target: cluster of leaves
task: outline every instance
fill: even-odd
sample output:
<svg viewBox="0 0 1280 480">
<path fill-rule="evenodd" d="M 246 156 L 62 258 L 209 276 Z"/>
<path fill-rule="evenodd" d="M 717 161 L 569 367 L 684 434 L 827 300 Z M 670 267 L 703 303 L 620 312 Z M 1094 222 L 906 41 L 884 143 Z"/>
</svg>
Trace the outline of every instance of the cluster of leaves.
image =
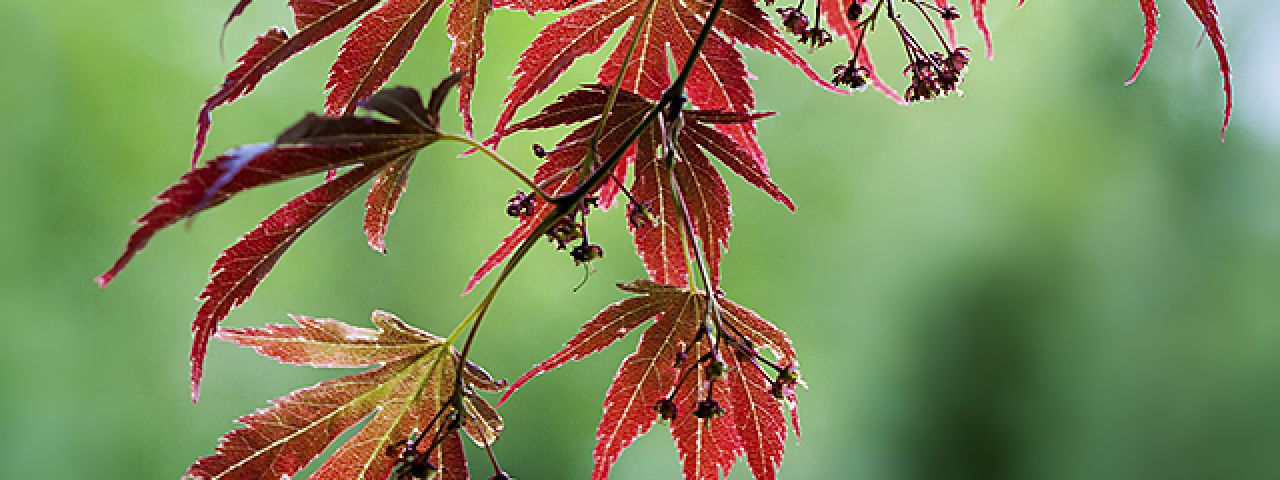
<svg viewBox="0 0 1280 480">
<path fill-rule="evenodd" d="M 452 74 L 424 102 L 415 89 L 382 89 L 444 0 L 289 0 L 297 30 L 271 29 L 256 39 L 199 112 L 192 169 L 159 195 L 113 266 L 97 280 L 105 287 L 159 231 L 225 202 L 239 192 L 328 171 L 324 182 L 284 204 L 217 258 L 193 325 L 191 392 L 197 398 L 208 341 L 215 335 L 282 362 L 320 367 L 366 367 L 370 370 L 301 389 L 240 420 L 245 426 L 224 436 L 215 454 L 198 461 L 186 474 L 196 478 L 280 478 L 296 474 L 341 434 L 372 417 L 312 478 L 469 478 L 459 430 L 487 449 L 498 439 L 502 419 L 476 392 L 504 388 L 466 358 L 472 339 L 498 287 L 539 237 L 548 236 L 561 248 L 581 240 L 571 253 L 582 264 L 604 253 L 587 241 L 586 214 L 596 208 L 607 210 L 625 196 L 629 228 L 649 279 L 618 285 L 633 296 L 606 307 L 558 352 L 507 388 L 503 401 L 531 378 L 601 350 L 634 330 L 643 329 L 637 350 L 624 361 L 607 393 L 596 438 L 594 479 L 604 479 L 625 448 L 660 420 L 667 420 L 687 479 L 721 479 L 743 457 L 756 479 L 776 479 L 789 423 L 798 436 L 795 389 L 799 382 L 797 356 L 786 334 L 750 310 L 726 299 L 720 289 L 721 259 L 732 231 L 730 194 L 712 159 L 792 210 L 792 202 L 771 179 L 754 123 L 772 114 L 757 111 L 740 45 L 781 57 L 823 89 L 841 93 L 871 85 L 899 104 L 931 99 L 956 91 L 968 66 L 968 48 L 958 44 L 953 23 L 961 14 L 946 0 L 812 0 L 812 23 L 804 3 L 777 9 L 776 21 L 753 0 L 453 0 L 447 22 Z M 295 317 L 296 324 L 237 330 L 217 329 L 232 310 L 244 302 L 298 237 L 340 201 L 369 183 L 364 230 L 371 248 L 386 253 L 385 233 L 418 152 L 441 139 L 461 141 L 491 156 L 535 191 L 514 197 L 508 209 L 519 223 L 470 278 L 468 292 L 505 261 L 507 266 L 478 308 L 446 339 L 423 332 L 382 311 L 373 314 L 374 331 L 331 320 Z M 276 66 L 354 23 L 329 74 L 324 115 L 309 114 L 271 142 L 233 149 L 197 168 L 215 110 L 250 93 Z M 472 139 L 471 106 L 486 19 L 492 8 L 563 13 L 537 35 L 515 65 L 514 80 L 494 132 L 484 146 Z M 577 59 L 598 51 L 624 26 L 621 40 L 598 72 L 598 83 L 570 91 L 524 121 L 515 121 L 519 109 L 550 88 Z M 528 179 L 487 147 L 519 132 L 568 127 L 571 131 L 550 150 L 535 148 L 544 161 Z M 870 57 L 870 39 L 877 23 L 888 22 L 905 51 L 907 86 L 900 94 L 878 73 Z M 823 48 L 836 36 L 847 41 L 851 57 L 826 80 L 800 56 L 795 44 Z M 1212 0 L 1187 0 L 1218 54 L 1230 116 L 1231 88 L 1225 45 Z M 457 85 L 466 136 L 442 132 L 439 113 L 446 93 Z M 1138 0 L 1146 19 L 1146 40 L 1132 82 L 1145 65 L 1156 35 L 1156 0 Z M 992 55 L 985 0 L 970 0 L 971 14 Z M 915 36 L 895 8 L 918 12 L 933 31 Z M 243 14 L 253 0 L 238 0 L 226 23 Z M 472 328 L 459 352 L 453 344 L 468 323 Z M 507 478 L 489 451 L 496 478 Z"/>
<path fill-rule="evenodd" d="M 447 92 L 458 79 L 457 75 L 448 78 L 432 92 L 429 105 L 424 105 L 415 89 L 403 88 L 384 90 L 362 103 L 365 108 L 384 115 L 393 121 L 354 116 L 332 117 L 308 115 L 278 136 L 274 143 L 250 145 L 236 149 L 184 174 L 180 180 L 157 196 L 159 203 L 136 221 L 141 225 L 129 238 L 126 249 L 111 268 L 96 279 L 100 286 L 106 286 L 159 231 L 227 201 L 235 194 L 251 189 L 343 168 L 348 170 L 287 202 L 219 256 L 212 269 L 212 277 L 199 296 L 202 303 L 192 327 L 195 337 L 191 351 L 193 399 L 198 398 L 207 344 L 218 324 L 236 307 L 245 301 L 298 237 L 339 202 L 376 176 L 367 198 L 364 228 L 371 248 L 385 252 L 385 232 L 390 216 L 396 207 L 417 152 L 440 139 L 439 109 Z"/>
</svg>

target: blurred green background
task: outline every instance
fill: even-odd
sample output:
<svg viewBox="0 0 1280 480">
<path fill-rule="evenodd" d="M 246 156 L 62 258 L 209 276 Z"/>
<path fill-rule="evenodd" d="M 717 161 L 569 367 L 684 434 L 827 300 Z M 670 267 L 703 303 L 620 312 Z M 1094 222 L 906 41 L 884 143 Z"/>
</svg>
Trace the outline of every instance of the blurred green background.
<svg viewBox="0 0 1280 480">
<path fill-rule="evenodd" d="M 779 59 L 748 52 L 761 108 L 781 112 L 759 126 L 775 178 L 800 206 L 795 215 L 733 178 L 736 229 L 725 267 L 727 293 L 790 331 L 803 357 L 803 443 L 789 448 L 782 472 L 786 479 L 1280 479 L 1280 214 L 1280 117 L 1274 25 L 1280 6 L 1261 0 L 1221 1 L 1240 100 L 1225 146 L 1217 141 L 1222 99 L 1214 59 L 1185 5 L 1168 0 L 1152 64 L 1137 85 L 1123 88 L 1141 45 L 1141 18 L 1134 0 L 1034 1 L 1015 12 L 1010 0 L 990 6 L 998 61 L 975 60 L 963 97 L 903 109 L 872 92 L 846 97 L 824 93 Z M 5 320 L 0 362 L 0 468 L 5 478 L 176 478 L 243 414 L 286 392 L 343 372 L 280 366 L 243 349 L 213 344 L 202 402 L 190 404 L 186 381 L 192 301 L 218 252 L 313 179 L 253 193 L 201 217 L 191 228 L 163 232 L 110 289 L 98 290 L 91 281 L 119 252 L 135 218 L 157 192 L 187 169 L 196 108 L 232 65 L 217 54 L 220 22 L 233 1 L 67 1 L 0 4 L 0 155 L 6 168 L 0 189 L 0 312 Z M 446 333 L 479 298 L 458 296 L 467 276 L 511 226 L 501 211 L 516 184 L 486 162 L 458 158 L 450 145 L 423 154 L 391 230 L 387 257 L 369 251 L 359 230 L 360 201 L 348 201 L 311 230 L 228 325 L 243 326 L 286 321 L 286 313 L 329 316 L 364 325 L 372 308 L 389 309 L 422 328 Z M 585 288 L 573 294 L 582 272 L 550 249 L 538 248 L 500 297 L 474 356 L 494 374 L 512 378 L 553 351 L 599 308 L 621 296 L 611 285 L 643 275 L 616 211 L 593 230 L 609 254 Z M 541 378 L 503 407 L 509 429 L 496 449 L 508 470 L 525 479 L 586 478 L 603 391 L 635 336 L 592 359 Z M 210 152 L 265 139 L 321 103 L 324 75 L 340 43 L 331 39 L 272 74 L 254 95 L 216 113 Z M 492 126 L 516 56 L 548 18 L 498 11 L 491 22 L 475 105 L 480 133 Z M 660 427 L 623 455 L 615 479 L 678 478 L 672 442 Z M 427 87 L 444 75 L 448 44 L 436 21 L 392 82 Z M 227 33 L 228 56 L 233 59 L 265 26 L 289 22 L 283 1 L 261 1 Z M 503 150 L 532 170 L 529 142 L 554 143 L 550 134 L 515 138 Z M 552 92 L 592 79 L 597 56 L 573 70 Z M 810 56 L 820 73 L 847 56 L 835 45 Z M 882 70 L 891 73 L 900 61 L 885 34 L 879 48 Z M 976 31 L 966 23 L 960 33 L 976 47 Z"/>
</svg>

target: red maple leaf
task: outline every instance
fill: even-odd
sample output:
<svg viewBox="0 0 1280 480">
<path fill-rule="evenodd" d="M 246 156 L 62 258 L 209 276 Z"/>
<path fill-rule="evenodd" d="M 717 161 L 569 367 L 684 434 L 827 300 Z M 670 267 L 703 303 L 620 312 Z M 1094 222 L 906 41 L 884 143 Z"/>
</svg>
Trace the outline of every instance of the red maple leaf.
<svg viewBox="0 0 1280 480">
<path fill-rule="evenodd" d="M 382 174 L 368 196 L 365 229 L 371 247 L 385 252 L 384 236 L 386 224 L 404 186 L 404 176 L 418 151 L 440 138 L 438 111 L 445 95 L 459 77 L 456 73 L 437 86 L 425 107 L 416 90 L 405 88 L 387 89 L 368 99 L 364 106 L 395 121 L 352 116 L 336 117 L 309 115 L 280 135 L 274 143 L 252 145 L 232 151 L 184 174 L 180 180 L 157 196 L 159 203 L 137 220 L 139 228 L 130 236 L 125 251 L 108 271 L 96 278 L 100 286 L 106 286 L 159 231 L 224 202 L 239 192 L 344 167 L 350 169 L 286 203 L 219 256 L 212 269 L 212 277 L 198 298 L 203 301 L 193 324 L 194 340 L 191 354 L 193 398 L 197 398 L 207 344 L 218 323 L 245 301 L 297 238 L 340 201 L 378 174 Z"/>
<path fill-rule="evenodd" d="M 1212 0 L 1185 0 L 1202 26 L 1216 53 L 1223 82 L 1225 97 L 1224 117 L 1221 134 L 1224 140 L 1231 114 L 1233 103 L 1233 93 L 1231 79 L 1231 71 L 1228 59 L 1225 39 L 1220 27 L 1217 7 Z M 1144 16 L 1144 39 L 1142 51 L 1134 71 L 1126 85 L 1134 83 L 1144 68 L 1153 48 L 1158 29 L 1157 20 L 1159 13 L 1156 0 L 1140 0 L 1139 4 Z"/>
<path fill-rule="evenodd" d="M 694 229 L 705 249 L 713 282 L 718 282 L 720 257 L 731 230 L 729 192 L 707 155 L 714 157 L 735 173 L 788 207 L 794 209 L 790 199 L 774 184 L 763 161 L 749 153 L 758 148 L 751 136 L 749 148 L 720 131 L 718 126 L 748 124 L 769 114 L 736 113 L 711 110 L 687 110 L 682 113 L 684 123 L 677 141 L 675 176 L 684 196 Z M 636 202 L 628 207 L 642 206 L 654 217 L 651 225 L 633 223 L 631 227 L 637 249 L 652 279 L 666 284 L 685 285 L 688 269 L 685 260 L 683 232 L 667 177 L 660 143 L 661 131 L 656 123 L 640 133 L 634 145 L 616 166 L 614 177 L 622 180 L 633 166 L 635 173 L 630 192 Z M 536 172 L 534 178 L 551 195 L 568 193 L 596 166 L 594 161 L 584 162 L 608 96 L 609 87 L 597 85 L 565 94 L 538 114 L 499 133 L 503 136 L 522 131 L 582 123 L 548 153 L 546 161 Z M 621 90 L 604 126 L 597 151 L 611 152 L 621 147 L 628 134 L 640 125 L 641 120 L 655 103 L 632 92 Z M 520 223 L 476 272 L 467 286 L 469 290 L 516 249 L 555 208 L 547 202 L 538 202 L 532 215 L 521 218 Z M 613 204 L 620 191 L 620 185 L 607 181 L 596 193 L 600 207 L 607 208 Z"/>
<path fill-rule="evenodd" d="M 602 0 L 584 5 L 562 16 L 541 31 L 521 56 L 513 73 L 515 80 L 495 130 L 501 132 L 507 129 L 518 108 L 545 90 L 580 57 L 598 51 L 616 30 L 629 23 L 630 27 L 623 36 L 618 48 L 612 51 L 598 74 L 599 83 L 614 84 L 648 99 L 658 99 L 671 83 L 669 57 L 683 63 L 689 56 L 712 0 L 685 2 L 674 0 Z M 824 80 L 799 56 L 752 0 L 724 0 L 723 9 L 694 64 L 685 92 L 692 104 L 700 108 L 733 111 L 751 111 L 755 105 L 752 89 L 746 81 L 750 77 L 741 54 L 733 45 L 739 43 L 785 59 L 800 69 L 815 82 L 833 91 L 839 91 Z M 726 124 L 718 126 L 739 144 L 750 148 L 749 153 L 758 158 L 764 157 L 754 143 L 754 127 L 749 124 Z M 563 3 L 537 1 L 525 6 L 532 11 L 566 7 Z M 627 57 L 627 68 L 621 77 L 617 74 Z"/>
<path fill-rule="evenodd" d="M 708 327 L 708 298 L 704 293 L 643 281 L 618 286 L 637 295 L 611 305 L 592 318 L 561 350 L 532 369 L 511 385 L 500 403 L 534 377 L 598 352 L 654 318 L 641 336 L 637 350 L 624 360 L 604 400 L 604 413 L 597 430 L 593 479 L 604 480 L 624 449 L 662 417 L 671 420 L 670 427 L 687 480 L 713 480 L 727 476 L 735 461 L 744 455 L 755 479 L 774 479 L 783 454 L 786 431 L 785 409 L 795 406 L 796 356 L 788 336 L 754 312 L 723 298 L 714 298 L 719 320 L 715 329 Z M 763 357 L 757 350 L 766 348 L 776 359 L 776 363 Z M 765 369 L 776 369 L 774 379 Z"/>
<path fill-rule="evenodd" d="M 319 467 L 312 480 L 385 480 L 394 473 L 415 468 L 438 471 L 442 479 L 461 480 L 469 478 L 459 428 L 481 446 L 493 444 L 504 426 L 499 415 L 475 390 L 497 391 L 505 386 L 468 361 L 463 369 L 463 390 L 455 401 L 459 354 L 441 338 L 408 325 L 391 314 L 377 310 L 373 314 L 374 329 L 355 327 L 335 320 L 294 316 L 295 325 L 270 325 L 261 329 L 220 330 L 218 338 L 251 348 L 282 363 L 320 367 L 376 367 L 369 370 L 304 388 L 273 401 L 271 406 L 238 419 L 245 426 L 222 437 L 215 454 L 198 460 L 184 476 L 203 479 L 274 479 L 291 477 L 324 451 L 337 437 L 367 418 L 373 417 Z"/>
<path fill-rule="evenodd" d="M 329 92 L 324 106 L 327 114 L 337 116 L 351 112 L 359 103 L 383 86 L 408 53 L 443 0 L 290 0 L 289 4 L 294 13 L 297 32 L 291 36 L 283 29 L 274 27 L 256 39 L 216 92 L 206 100 L 199 114 L 193 163 L 199 160 L 211 125 L 212 110 L 249 94 L 263 78 L 286 60 L 353 23 L 355 27 L 345 40 L 337 59 L 331 68 L 326 88 Z M 450 60 L 450 71 L 461 74 L 459 106 L 467 133 L 471 133 L 472 123 L 470 108 L 477 64 L 484 51 L 482 38 L 485 21 L 491 9 L 488 2 L 476 0 L 453 0 L 446 30 L 453 42 Z M 243 12 L 251 0 L 240 0 L 227 19 L 228 23 Z"/>
</svg>

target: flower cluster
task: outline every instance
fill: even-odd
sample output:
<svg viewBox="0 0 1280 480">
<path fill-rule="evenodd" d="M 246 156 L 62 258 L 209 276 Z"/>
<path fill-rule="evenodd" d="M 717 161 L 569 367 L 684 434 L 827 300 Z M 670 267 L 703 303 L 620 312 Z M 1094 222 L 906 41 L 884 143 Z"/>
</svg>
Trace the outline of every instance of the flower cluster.
<svg viewBox="0 0 1280 480">
<path fill-rule="evenodd" d="M 781 23 L 785 31 L 798 37 L 800 42 L 809 45 L 811 50 L 825 46 L 833 41 L 833 37 L 827 29 L 821 27 L 821 19 L 820 4 L 815 9 L 815 22 L 811 23 L 807 15 L 803 11 L 804 3 L 802 0 L 797 6 L 781 8 L 776 10 L 781 17 Z"/>
<path fill-rule="evenodd" d="M 904 99 L 908 102 L 917 102 L 932 99 L 958 91 L 970 60 L 970 49 L 962 46 L 953 46 L 942 34 L 933 16 L 944 21 L 952 21 L 961 18 L 957 8 L 950 5 L 940 6 L 916 0 L 900 0 L 917 10 L 928 24 L 939 44 L 939 48 L 935 50 L 928 49 L 908 28 L 894 6 L 896 0 L 879 0 L 870 14 L 863 18 L 863 9 L 857 1 L 853 2 L 846 13 L 849 20 L 855 23 L 858 34 L 854 49 L 855 54 L 846 63 L 837 65 L 833 69 L 832 83 L 839 86 L 847 86 L 856 90 L 864 89 L 872 76 L 871 67 L 859 58 L 859 52 L 863 52 L 868 32 L 874 30 L 877 19 L 881 17 L 881 12 L 892 23 L 907 56 L 907 64 L 902 73 L 911 80 L 904 93 Z"/>
<path fill-rule="evenodd" d="M 676 399 L 684 388 L 695 388 L 697 401 L 693 403 L 692 416 L 702 420 L 711 420 L 724 415 L 727 411 L 715 397 L 717 384 L 736 368 L 745 368 L 744 374 L 769 378 L 767 371 L 772 370 L 775 374 L 769 384 L 769 394 L 781 402 L 791 402 L 795 397 L 795 387 L 799 382 L 799 371 L 793 364 L 779 365 L 765 357 L 758 351 L 755 344 L 739 331 L 740 327 L 731 322 L 717 319 L 699 329 L 692 340 L 675 357 L 675 367 L 682 370 L 670 394 L 658 400 L 653 407 L 663 420 L 674 420 L 680 414 Z M 697 376 L 697 380 L 690 385 L 689 379 Z M 715 334 L 709 325 L 716 325 Z M 697 358 L 693 363 L 687 362 L 691 358 Z"/>
<path fill-rule="evenodd" d="M 946 52 L 916 52 L 915 57 L 904 70 L 904 76 L 911 77 L 911 83 L 905 92 L 904 98 L 909 102 L 928 100 L 954 92 L 958 92 L 958 85 L 963 79 L 963 74 L 966 70 L 970 59 L 968 47 L 960 47 Z"/>
</svg>

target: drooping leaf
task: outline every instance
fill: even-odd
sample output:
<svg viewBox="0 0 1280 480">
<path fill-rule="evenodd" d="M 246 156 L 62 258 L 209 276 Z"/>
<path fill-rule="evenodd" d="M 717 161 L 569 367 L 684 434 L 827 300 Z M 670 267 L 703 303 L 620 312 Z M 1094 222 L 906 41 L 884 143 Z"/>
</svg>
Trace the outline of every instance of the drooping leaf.
<svg viewBox="0 0 1280 480">
<path fill-rule="evenodd" d="M 459 354 L 441 338 L 408 325 L 389 313 L 377 311 L 372 315 L 376 330 L 356 327 L 335 320 L 293 317 L 297 325 L 272 325 L 259 329 L 228 329 L 218 332 L 218 338 L 255 349 L 259 353 L 285 363 L 323 367 L 375 367 L 370 370 L 317 384 L 273 401 L 271 406 L 238 419 L 245 426 L 222 437 L 215 454 L 198 460 L 186 473 L 187 478 L 211 479 L 278 479 L 292 476 L 323 452 L 337 437 L 365 419 L 373 417 L 310 477 L 315 480 L 385 480 L 402 462 L 396 451 L 412 448 L 425 452 L 434 437 L 444 440 L 427 456 L 446 479 L 468 479 L 458 431 L 450 428 L 450 416 L 457 413 L 461 428 L 480 446 L 494 443 L 502 429 L 502 420 L 476 390 L 496 391 L 502 386 L 469 362 L 464 369 L 460 408 L 453 401 Z M 413 444 L 419 436 L 426 441 Z"/>
<path fill-rule="evenodd" d="M 289 0 L 298 31 L 292 37 L 282 28 L 273 28 L 258 38 L 240 59 L 236 68 L 228 74 L 219 89 L 205 101 L 198 117 L 193 164 L 200 159 L 211 126 L 213 110 L 247 95 L 259 84 L 262 78 L 288 59 L 353 23 L 355 27 L 344 41 L 338 57 L 331 68 L 326 87 L 328 94 L 325 104 L 325 113 L 334 117 L 351 113 L 357 105 L 383 86 L 405 58 L 443 0 Z M 454 0 L 448 20 L 448 34 L 454 43 L 450 63 L 451 72 L 461 73 L 459 106 L 467 134 L 473 129 L 470 108 L 477 64 L 483 54 L 482 30 L 491 8 L 489 2 L 478 0 Z M 227 24 L 242 13 L 249 1 L 243 0 L 232 9 Z"/>
<path fill-rule="evenodd" d="M 1144 39 L 1142 51 L 1133 73 L 1129 79 L 1125 84 L 1127 86 L 1135 82 L 1145 66 L 1154 47 L 1154 43 L 1158 32 L 1158 21 L 1159 13 L 1158 6 L 1155 0 L 1139 0 L 1140 8 L 1144 16 Z"/>
<path fill-rule="evenodd" d="M 1229 124 L 1233 106 L 1232 74 L 1228 58 L 1226 43 L 1220 24 L 1216 4 L 1211 0 L 1185 0 L 1203 28 L 1205 35 L 1210 41 L 1217 57 L 1219 69 L 1223 79 L 1223 89 L 1225 96 L 1225 102 L 1221 136 L 1225 141 L 1225 134 Z M 1142 51 L 1134 71 L 1126 85 L 1134 83 L 1144 68 L 1153 48 L 1158 29 L 1159 10 L 1155 0 L 1140 0 L 1139 6 L 1144 16 L 1144 38 Z"/>
<path fill-rule="evenodd" d="M 675 178 L 684 196 L 694 229 L 704 248 L 713 281 L 718 282 L 720 257 L 726 245 L 731 228 L 728 190 L 706 154 L 713 156 L 732 171 L 793 210 L 794 205 L 771 180 L 765 165 L 750 153 L 750 149 L 716 128 L 722 125 L 748 124 L 768 114 L 750 114 L 709 110 L 685 110 L 684 121 L 677 143 Z M 651 225 L 631 225 L 637 249 L 654 281 L 683 286 L 687 276 L 683 236 L 660 145 L 661 133 L 656 123 L 640 134 L 634 145 L 618 164 L 614 173 L 619 180 L 633 167 L 636 175 L 629 192 L 655 218 Z M 533 178 L 552 194 L 566 193 L 577 185 L 583 173 L 595 168 L 595 162 L 582 162 L 608 97 L 608 87 L 593 86 L 564 95 L 537 115 L 496 134 L 502 137 L 520 131 L 583 123 L 553 148 Z M 598 151 L 605 155 L 621 147 L 627 135 L 637 127 L 655 103 L 629 91 L 620 90 L 616 103 L 605 124 Z M 534 215 L 521 219 L 520 224 L 474 274 L 468 286 L 468 291 L 504 259 L 534 231 L 534 227 L 554 209 L 541 201 Z M 609 181 L 595 193 L 602 208 L 612 205 L 620 189 Z"/>
<path fill-rule="evenodd" d="M 235 150 L 187 173 L 157 197 L 160 202 L 138 220 L 140 227 L 130 236 L 125 251 L 112 267 L 96 279 L 101 287 L 109 283 L 156 233 L 175 223 L 220 204 L 241 191 L 341 168 L 350 169 L 286 203 L 219 256 L 212 270 L 212 277 L 198 298 L 203 301 L 193 324 L 194 339 L 191 357 L 193 398 L 198 397 L 203 362 L 209 338 L 229 312 L 243 303 L 297 238 L 335 205 L 379 173 L 390 180 L 390 184 L 380 180 L 370 192 L 365 227 L 371 246 L 383 252 L 386 223 L 404 186 L 404 175 L 417 152 L 440 138 L 438 109 L 459 75 L 448 77 L 435 89 L 426 107 L 415 90 L 404 87 L 384 90 L 364 104 L 367 109 L 384 115 L 393 121 L 357 116 L 331 117 L 308 115 L 281 134 L 274 143 L 254 145 Z"/>
<path fill-rule="evenodd" d="M 350 0 L 342 1 L 320 0 L 292 0 L 289 5 L 295 10 L 299 30 L 292 36 L 282 29 L 275 26 L 257 38 L 253 44 L 239 60 L 237 67 L 228 74 L 219 89 L 206 100 L 198 116 L 196 140 L 192 160 L 193 165 L 200 159 L 212 121 L 212 110 L 245 96 L 255 88 L 265 76 L 286 60 L 350 24 L 375 5 L 380 0 Z"/>
<path fill-rule="evenodd" d="M 708 319 L 708 298 L 704 293 L 645 281 L 618 286 L 637 295 L 609 306 L 585 324 L 564 348 L 516 380 L 504 395 L 503 402 L 528 381 L 537 376 L 600 351 L 653 319 L 640 337 L 638 348 L 624 360 L 606 395 L 602 420 L 597 430 L 593 479 L 605 479 L 622 452 L 664 415 L 656 406 L 667 398 L 674 408 L 670 429 L 677 446 L 686 479 L 718 479 L 726 476 L 736 460 L 745 456 L 755 479 L 774 479 L 782 457 L 787 428 L 784 413 L 788 405 L 794 407 L 794 397 L 788 389 L 775 389 L 778 380 L 770 378 L 764 368 L 771 368 L 759 350 L 770 351 L 778 364 L 794 374 L 796 356 L 788 336 L 753 312 L 722 298 L 714 299 L 720 321 L 714 336 L 702 331 Z M 708 395 L 723 409 L 723 415 L 695 414 Z M 717 378 L 710 364 L 715 357 L 724 363 L 723 374 Z M 719 354 L 712 354 L 713 337 Z M 782 395 L 782 401 L 775 397 L 775 390 Z"/>
</svg>

